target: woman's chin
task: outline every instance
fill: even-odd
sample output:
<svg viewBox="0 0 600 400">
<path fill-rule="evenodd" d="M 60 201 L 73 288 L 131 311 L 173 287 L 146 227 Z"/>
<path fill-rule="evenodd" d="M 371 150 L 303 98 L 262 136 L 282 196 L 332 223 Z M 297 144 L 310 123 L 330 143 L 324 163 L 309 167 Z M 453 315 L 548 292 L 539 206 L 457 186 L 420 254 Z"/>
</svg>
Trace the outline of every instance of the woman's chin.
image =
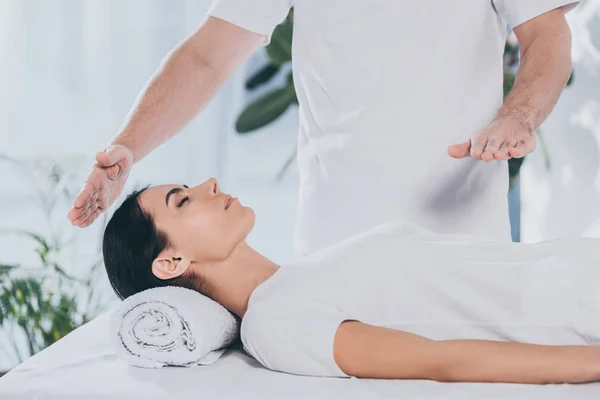
<svg viewBox="0 0 600 400">
<path fill-rule="evenodd" d="M 244 207 L 244 211 L 249 214 L 250 223 L 250 227 L 249 232 L 254 228 L 256 216 L 254 211 L 252 208 L 248 207 Z"/>
</svg>

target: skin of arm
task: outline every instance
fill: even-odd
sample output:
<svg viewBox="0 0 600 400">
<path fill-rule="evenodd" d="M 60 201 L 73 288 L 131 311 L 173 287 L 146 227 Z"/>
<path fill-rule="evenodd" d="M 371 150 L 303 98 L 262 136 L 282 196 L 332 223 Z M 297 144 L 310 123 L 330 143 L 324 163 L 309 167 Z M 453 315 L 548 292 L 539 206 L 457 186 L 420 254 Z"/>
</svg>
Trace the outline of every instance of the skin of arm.
<svg viewBox="0 0 600 400">
<path fill-rule="evenodd" d="M 471 157 L 488 161 L 523 157 L 534 150 L 536 146 L 535 130 L 548 116 L 556 104 L 570 76 L 572 64 L 571 59 L 571 33 L 562 7 L 541 15 L 515 27 L 514 32 L 519 42 L 521 59 L 513 88 L 492 122 L 465 143 L 450 146 L 447 153 L 455 158 Z"/>
<path fill-rule="evenodd" d="M 123 127 L 109 145 L 103 151 L 96 154 L 96 162 L 89 173 L 67 216 L 74 226 L 86 227 L 92 224 L 118 197 L 122 191 L 133 164 L 143 158 L 161 144 L 178 133 L 187 123 L 209 103 L 232 72 L 264 43 L 264 37 L 219 19 L 209 16 L 199 29 L 179 46 L 171 52 L 154 75 L 135 103 L 126 119 Z"/>
<path fill-rule="evenodd" d="M 374 326 L 354 321 L 346 321 L 340 325 L 334 339 L 334 359 L 342 371 L 348 375 L 361 378 L 400 379 L 423 379 L 444 382 L 480 382 L 541 384 L 556 383 L 581 383 L 600 380 L 600 346 L 553 346 L 481 340 L 455 340 L 435 341 L 413 334 L 397 330 Z"/>
<path fill-rule="evenodd" d="M 132 151 L 134 163 L 139 161 L 161 144 L 176 134 L 198 113 L 209 103 L 232 72 L 252 54 L 264 41 L 264 37 L 250 32 L 220 19 L 209 17 L 197 31 L 171 52 L 154 75 L 135 103 L 118 135 L 113 140 L 111 145 L 122 145 Z"/>
</svg>

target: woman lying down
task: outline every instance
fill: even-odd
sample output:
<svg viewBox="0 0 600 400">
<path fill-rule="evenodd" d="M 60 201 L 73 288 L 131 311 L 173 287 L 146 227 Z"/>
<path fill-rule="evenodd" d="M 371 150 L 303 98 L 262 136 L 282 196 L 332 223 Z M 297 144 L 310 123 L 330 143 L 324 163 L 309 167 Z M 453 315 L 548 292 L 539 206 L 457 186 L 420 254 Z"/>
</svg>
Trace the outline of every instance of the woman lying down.
<svg viewBox="0 0 600 400">
<path fill-rule="evenodd" d="M 194 187 L 175 185 L 156 186 L 130 194 L 108 223 L 104 236 L 103 249 L 108 276 L 117 294 L 123 299 L 148 288 L 171 285 L 194 289 L 218 302 L 242 318 L 241 338 L 246 350 L 267 368 L 288 373 L 314 376 L 436 380 L 441 381 L 534 383 L 578 383 L 600 380 L 600 240 L 583 238 L 558 240 L 534 244 L 499 243 L 468 236 L 435 234 L 409 224 L 387 223 L 330 247 L 279 267 L 245 243 L 254 223 L 254 212 L 234 198 L 221 192 L 215 179 Z"/>
</svg>

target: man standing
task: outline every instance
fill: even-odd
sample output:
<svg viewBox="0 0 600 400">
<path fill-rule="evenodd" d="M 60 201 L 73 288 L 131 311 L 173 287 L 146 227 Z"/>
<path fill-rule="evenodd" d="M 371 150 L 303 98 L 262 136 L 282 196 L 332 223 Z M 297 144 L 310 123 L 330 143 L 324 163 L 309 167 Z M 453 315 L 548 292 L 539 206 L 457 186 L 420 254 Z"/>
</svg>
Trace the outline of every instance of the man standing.
<svg viewBox="0 0 600 400">
<path fill-rule="evenodd" d="M 295 252 L 306 254 L 389 220 L 407 220 L 437 232 L 471 234 L 499 240 L 510 240 L 507 195 L 508 183 L 507 158 L 524 156 L 536 148 L 534 129 L 549 115 L 571 73 L 571 36 L 564 14 L 577 4 L 563 0 L 466 0 L 459 2 L 443 0 L 216 0 L 199 30 L 173 51 L 144 91 L 121 132 L 104 152 L 96 154 L 96 163 L 68 215 L 74 225 L 88 226 L 119 197 L 131 166 L 176 133 L 208 103 L 233 70 L 261 46 L 269 42 L 272 31 L 294 6 L 293 71 L 300 108 L 298 162 L 300 173 L 300 192 Z M 520 43 L 521 63 L 513 91 L 503 104 L 502 61 L 507 23 L 512 27 Z"/>
</svg>

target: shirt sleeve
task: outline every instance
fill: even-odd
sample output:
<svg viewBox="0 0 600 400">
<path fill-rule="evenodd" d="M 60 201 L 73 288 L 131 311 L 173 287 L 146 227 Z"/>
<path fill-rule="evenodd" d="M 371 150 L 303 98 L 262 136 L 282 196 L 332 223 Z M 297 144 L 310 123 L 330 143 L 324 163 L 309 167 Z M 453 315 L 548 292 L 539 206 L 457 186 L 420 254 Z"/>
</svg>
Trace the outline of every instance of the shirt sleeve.
<svg viewBox="0 0 600 400">
<path fill-rule="evenodd" d="M 241 333 L 241 339 L 246 351 L 266 368 L 276 371 L 298 375 L 322 377 L 349 377 L 339 367 L 334 359 L 333 352 L 334 337 L 341 323 L 350 318 L 339 310 L 322 304 L 303 300 L 301 304 L 290 304 L 286 305 L 279 303 L 274 306 L 265 302 L 258 303 L 251 307 L 242 320 Z"/>
<path fill-rule="evenodd" d="M 272 31 L 278 25 L 286 18 L 295 0 L 214 0 L 207 14 L 211 16 L 228 22 L 254 33 L 265 36 L 264 46 L 270 42 Z"/>
<path fill-rule="evenodd" d="M 494 5 L 499 14 L 503 17 L 512 28 L 517 26 L 547 12 L 562 7 L 565 11 L 565 13 L 573 9 L 578 3 L 577 1 L 555 0 L 493 0 Z"/>
</svg>

